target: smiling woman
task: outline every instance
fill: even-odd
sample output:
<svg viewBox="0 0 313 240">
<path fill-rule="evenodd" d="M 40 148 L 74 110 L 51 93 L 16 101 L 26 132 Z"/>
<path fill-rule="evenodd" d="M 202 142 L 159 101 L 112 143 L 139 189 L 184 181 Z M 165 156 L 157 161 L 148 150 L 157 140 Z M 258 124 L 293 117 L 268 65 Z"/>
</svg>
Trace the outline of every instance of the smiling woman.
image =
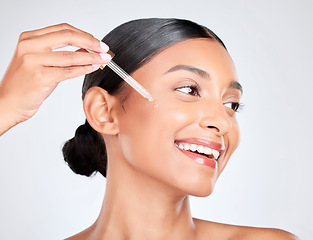
<svg viewBox="0 0 313 240">
<path fill-rule="evenodd" d="M 108 34 L 102 41 L 109 45 L 115 54 L 114 61 L 119 65 L 151 93 L 157 104 L 156 108 L 124 82 L 108 68 L 86 75 L 83 89 L 84 109 L 87 119 L 86 123 L 78 128 L 73 139 L 69 140 L 63 147 L 64 158 L 74 172 L 88 176 L 98 171 L 107 178 L 106 192 L 101 212 L 95 223 L 89 228 L 69 239 L 296 239 L 293 235 L 281 230 L 244 227 L 221 224 L 191 218 L 188 195 L 205 196 L 210 195 L 219 176 L 239 143 L 239 130 L 236 118 L 236 112 L 239 108 L 242 88 L 237 79 L 235 67 L 222 41 L 211 30 L 190 21 L 174 19 L 143 19 L 129 22 L 118 27 Z"/>
<path fill-rule="evenodd" d="M 106 191 L 99 217 L 90 227 L 68 239 L 115 239 L 177 239 L 181 240 L 224 239 L 297 239 L 294 235 L 282 230 L 236 226 L 196 219 L 191 216 L 189 202 L 189 195 L 203 197 L 211 195 L 217 180 L 239 143 L 239 129 L 235 114 L 240 107 L 242 88 L 238 81 L 235 66 L 224 44 L 211 30 L 188 20 L 155 18 L 130 21 L 114 29 L 100 42 L 90 35 L 67 24 L 58 25 L 22 34 L 13 61 L 4 77 L 0 86 L 0 113 L 4 115 L 0 123 L 0 133 L 34 115 L 43 101 L 54 89 L 60 81 L 86 73 L 82 94 L 86 122 L 77 129 L 73 138 L 66 142 L 63 148 L 64 159 L 75 173 L 87 176 L 100 172 L 107 180 Z M 104 43 L 108 44 L 115 55 L 114 61 L 151 93 L 155 103 L 149 102 L 127 84 L 109 68 L 99 69 L 99 65 L 108 63 L 111 57 L 104 53 L 109 49 Z M 55 52 L 51 50 L 71 44 L 81 48 L 76 52 Z M 32 49 L 34 45 L 42 48 Z M 28 90 L 32 94 L 23 94 Z M 4 121 L 11 118 L 15 121 Z"/>
</svg>

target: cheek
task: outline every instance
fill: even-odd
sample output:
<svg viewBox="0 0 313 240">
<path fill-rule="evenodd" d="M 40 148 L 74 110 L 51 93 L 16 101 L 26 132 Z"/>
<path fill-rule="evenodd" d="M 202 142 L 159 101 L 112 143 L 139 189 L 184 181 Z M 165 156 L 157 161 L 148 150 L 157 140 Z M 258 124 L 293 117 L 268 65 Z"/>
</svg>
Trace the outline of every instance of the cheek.
<svg viewBox="0 0 313 240">
<path fill-rule="evenodd" d="M 177 106 L 166 104 L 158 101 L 158 108 L 153 108 L 151 103 L 144 101 L 128 99 L 130 100 L 124 106 L 126 113 L 124 112 L 119 125 L 119 141 L 125 160 L 134 167 L 153 175 L 168 172 L 164 169 L 168 170 L 177 168 L 177 164 L 173 158 L 172 158 L 177 150 L 174 144 L 176 133 L 190 123 L 190 115 L 189 111 L 183 111 Z"/>
</svg>

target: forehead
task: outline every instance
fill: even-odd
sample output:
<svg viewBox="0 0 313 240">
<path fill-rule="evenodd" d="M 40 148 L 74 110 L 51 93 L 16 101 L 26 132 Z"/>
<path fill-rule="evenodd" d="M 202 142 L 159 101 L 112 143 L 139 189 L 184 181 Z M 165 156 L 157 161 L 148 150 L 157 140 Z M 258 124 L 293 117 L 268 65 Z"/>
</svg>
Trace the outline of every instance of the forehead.
<svg viewBox="0 0 313 240">
<path fill-rule="evenodd" d="M 212 78 L 229 79 L 232 81 L 237 81 L 237 76 L 234 64 L 226 49 L 217 41 L 213 39 L 190 39 L 176 44 L 164 50 L 158 54 L 136 71 L 133 73 L 136 75 L 156 74 L 164 73 L 176 65 L 184 65 L 193 66 L 208 72 Z"/>
</svg>

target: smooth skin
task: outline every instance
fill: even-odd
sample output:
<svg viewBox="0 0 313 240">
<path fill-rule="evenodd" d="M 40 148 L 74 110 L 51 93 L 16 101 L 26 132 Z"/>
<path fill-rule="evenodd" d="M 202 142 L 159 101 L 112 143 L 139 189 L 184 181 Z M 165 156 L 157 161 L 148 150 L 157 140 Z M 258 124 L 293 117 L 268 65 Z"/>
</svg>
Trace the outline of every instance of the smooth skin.
<svg viewBox="0 0 313 240">
<path fill-rule="evenodd" d="M 227 225 L 192 218 L 189 206 L 189 195 L 200 196 L 207 196 L 211 194 L 217 179 L 223 170 L 239 142 L 239 130 L 235 112 L 229 103 L 240 101 L 241 91 L 236 87 L 237 77 L 235 67 L 228 53 L 217 41 L 205 39 L 195 39 L 181 42 L 163 51 L 131 75 L 149 91 L 156 100 L 157 108 L 153 108 L 152 104 L 126 85 L 126 89 L 118 96 L 112 96 L 99 87 L 93 87 L 88 91 L 84 100 L 84 109 L 88 121 L 94 129 L 101 133 L 106 143 L 108 158 L 106 193 L 99 217 L 91 227 L 68 239 L 72 240 L 83 239 L 115 240 L 138 239 L 167 239 L 192 240 L 213 239 L 217 240 L 236 239 L 298 239 L 290 233 L 276 229 L 265 229 Z M 220 158 L 216 169 L 199 164 L 180 152 L 175 144 L 177 140 L 195 137 L 206 138 L 224 145 L 225 149 Z M 195 68 L 205 71 L 206 75 L 189 70 Z M 193 85 L 198 85 L 197 91 Z"/>
<path fill-rule="evenodd" d="M 237 81 L 236 71 L 230 56 L 220 44 L 213 40 L 195 39 L 179 43 L 158 54 L 150 61 L 132 74 L 137 81 L 147 88 L 156 100 L 157 108 L 126 85 L 122 94 L 114 97 L 99 87 L 92 87 L 86 95 L 84 102 L 84 110 L 87 118 L 92 127 L 102 134 L 106 144 L 109 158 L 108 165 L 106 192 L 101 211 L 97 220 L 90 228 L 68 239 L 74 240 L 81 239 L 113 239 L 117 240 L 128 239 L 177 239 L 181 240 L 224 239 L 298 239 L 290 233 L 275 229 L 265 229 L 227 225 L 192 218 L 189 206 L 189 195 L 208 196 L 213 191 L 215 183 L 239 142 L 239 130 L 235 113 L 228 103 L 240 101 L 240 91 L 230 84 Z M 94 71 L 99 65 L 107 62 L 109 57 L 104 57 L 99 54 L 108 51 L 91 35 L 66 24 L 62 24 L 35 31 L 26 32 L 21 35 L 16 52 L 0 85 L 0 135 L 19 123 L 31 118 L 38 110 L 42 103 L 61 81 Z M 220 158 L 216 169 L 196 163 L 178 150 L 174 141 L 189 137 L 200 137 L 209 139 L 224 145 L 225 149 Z M 206 78 L 188 70 L 181 69 L 169 72 L 173 67 L 182 65 L 195 67 L 207 72 L 210 77 Z M 71 45 L 81 48 L 77 52 L 55 53 L 51 49 Z M 201 87 L 196 91 L 192 86 Z M 90 54 L 86 49 L 96 52 Z"/>
<path fill-rule="evenodd" d="M 101 64 L 107 63 L 110 59 L 110 55 L 105 53 L 110 48 L 91 35 L 68 24 L 60 24 L 37 30 L 25 32 L 20 35 L 14 56 L 5 73 L 0 83 L 0 136 L 14 126 L 29 119 L 36 113 L 43 102 L 52 92 L 57 86 L 61 82 L 67 79 L 74 78 L 97 70 Z M 79 48 L 76 52 L 68 51 L 52 51 L 67 46 L 73 46 Z"/>
</svg>

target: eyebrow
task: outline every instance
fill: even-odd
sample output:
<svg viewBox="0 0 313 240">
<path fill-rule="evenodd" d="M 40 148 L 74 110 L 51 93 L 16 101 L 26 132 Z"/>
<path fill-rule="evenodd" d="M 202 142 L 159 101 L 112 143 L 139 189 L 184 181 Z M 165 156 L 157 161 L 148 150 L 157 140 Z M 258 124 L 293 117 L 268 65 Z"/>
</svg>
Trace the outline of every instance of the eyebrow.
<svg viewBox="0 0 313 240">
<path fill-rule="evenodd" d="M 180 70 L 184 70 L 189 71 L 198 75 L 203 78 L 210 79 L 211 79 L 210 74 L 207 72 L 199 68 L 193 66 L 187 65 L 176 65 L 168 70 L 168 71 L 163 74 L 165 74 L 176 71 Z M 234 89 L 236 89 L 240 91 L 242 95 L 243 92 L 243 89 L 241 84 L 237 81 L 233 81 L 229 84 L 229 88 Z"/>
<path fill-rule="evenodd" d="M 184 70 L 192 72 L 200 76 L 200 77 L 210 79 L 210 74 L 205 71 L 196 67 L 195 67 L 188 65 L 177 65 L 173 67 L 168 70 L 165 74 L 176 71 L 180 70 Z"/>
<path fill-rule="evenodd" d="M 240 91 L 241 95 L 243 94 L 243 89 L 242 85 L 238 82 L 236 81 L 234 81 L 229 84 L 229 88 L 234 89 L 236 89 Z"/>
</svg>

